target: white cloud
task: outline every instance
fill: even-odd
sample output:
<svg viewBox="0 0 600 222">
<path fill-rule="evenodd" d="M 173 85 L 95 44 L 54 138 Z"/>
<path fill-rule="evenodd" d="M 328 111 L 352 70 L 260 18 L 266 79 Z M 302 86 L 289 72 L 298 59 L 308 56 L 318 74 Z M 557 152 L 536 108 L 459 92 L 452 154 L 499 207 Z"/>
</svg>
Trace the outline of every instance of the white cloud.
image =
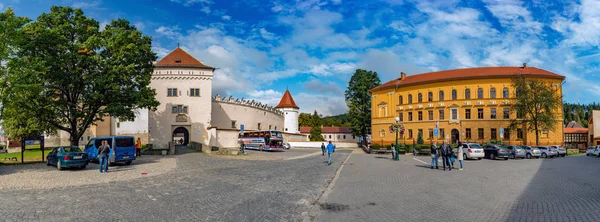
<svg viewBox="0 0 600 222">
<path fill-rule="evenodd" d="M 160 26 L 154 31 L 158 34 L 166 37 L 172 39 L 179 37 L 181 35 L 177 32 L 181 29 L 177 26 L 171 27 L 164 26 Z"/>
<path fill-rule="evenodd" d="M 111 22 L 108 21 L 104 21 L 100 23 L 99 26 L 99 30 L 102 31 L 104 30 L 106 26 Z"/>
<path fill-rule="evenodd" d="M 336 83 L 331 81 L 325 82 L 322 81 L 314 78 L 304 83 L 304 88 L 309 92 L 317 92 L 323 94 L 330 94 L 336 96 L 344 95 L 344 89 L 343 89 Z"/>
<path fill-rule="evenodd" d="M 137 22 L 135 23 L 134 24 L 134 25 L 137 29 L 141 31 L 144 30 L 145 26 L 146 25 L 142 22 Z"/>
<path fill-rule="evenodd" d="M 600 2 L 595 0 L 582 0 L 581 5 L 575 6 L 579 21 L 576 21 L 576 16 L 569 17 L 557 16 L 552 24 L 552 28 L 562 33 L 567 39 L 564 43 L 577 46 L 585 46 L 589 45 L 596 46 L 600 46 Z"/>
<path fill-rule="evenodd" d="M 93 1 L 77 2 L 73 2 L 72 7 L 74 8 L 91 9 L 96 8 L 102 4 L 102 1 L 98 0 Z"/>
<path fill-rule="evenodd" d="M 395 79 L 400 77 L 400 72 L 404 72 L 408 74 L 413 74 L 420 73 L 428 71 L 428 70 L 417 66 L 411 63 L 407 63 L 403 62 L 397 54 L 392 51 L 388 50 L 382 50 L 374 49 L 368 51 L 361 62 L 357 66 L 357 68 L 374 71 L 377 72 L 382 82 L 386 82 L 390 80 Z"/>
<path fill-rule="evenodd" d="M 261 28 L 259 31 L 261 36 L 265 39 L 270 40 L 274 39 L 275 37 L 275 35 L 273 33 L 269 32 L 264 28 Z"/>
<path fill-rule="evenodd" d="M 210 4 L 214 3 L 210 0 L 171 0 L 171 2 L 181 3 L 182 4 L 187 7 L 191 6 L 198 3 L 206 4 Z"/>
<path fill-rule="evenodd" d="M 221 18 L 224 20 L 231 20 L 231 16 L 227 15 L 223 15 Z"/>
<path fill-rule="evenodd" d="M 3 10 L 4 6 L 4 4 L 2 3 L 0 3 L 0 10 Z"/>
<path fill-rule="evenodd" d="M 211 9 L 207 6 L 203 6 L 205 7 L 202 7 L 201 11 L 207 13 L 205 14 L 209 14 L 211 11 Z"/>
</svg>

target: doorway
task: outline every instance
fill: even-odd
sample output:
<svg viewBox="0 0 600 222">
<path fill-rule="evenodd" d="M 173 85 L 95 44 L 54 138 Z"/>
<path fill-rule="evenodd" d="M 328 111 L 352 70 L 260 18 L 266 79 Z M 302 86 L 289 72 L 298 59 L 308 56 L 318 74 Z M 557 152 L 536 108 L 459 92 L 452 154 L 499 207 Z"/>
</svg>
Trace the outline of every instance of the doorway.
<svg viewBox="0 0 600 222">
<path fill-rule="evenodd" d="M 189 131 L 184 127 L 177 127 L 173 132 L 172 141 L 173 141 L 175 145 L 187 145 L 189 142 Z"/>
<path fill-rule="evenodd" d="M 451 132 L 451 143 L 454 144 L 458 142 L 459 138 L 459 130 L 455 129 L 454 128 Z"/>
</svg>

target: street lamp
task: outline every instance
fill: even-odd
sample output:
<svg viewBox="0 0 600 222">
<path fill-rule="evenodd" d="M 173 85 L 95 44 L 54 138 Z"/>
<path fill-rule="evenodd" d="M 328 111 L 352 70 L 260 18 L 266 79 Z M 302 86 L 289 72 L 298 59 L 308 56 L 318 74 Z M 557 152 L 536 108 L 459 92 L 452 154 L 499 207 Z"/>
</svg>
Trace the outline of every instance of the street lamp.
<svg viewBox="0 0 600 222">
<path fill-rule="evenodd" d="M 395 123 L 394 130 L 396 134 L 395 137 L 395 145 L 396 153 L 395 160 L 398 161 L 399 159 L 399 154 L 398 137 L 399 127 L 398 127 L 400 119 L 401 118 L 397 117 L 395 119 Z"/>
</svg>

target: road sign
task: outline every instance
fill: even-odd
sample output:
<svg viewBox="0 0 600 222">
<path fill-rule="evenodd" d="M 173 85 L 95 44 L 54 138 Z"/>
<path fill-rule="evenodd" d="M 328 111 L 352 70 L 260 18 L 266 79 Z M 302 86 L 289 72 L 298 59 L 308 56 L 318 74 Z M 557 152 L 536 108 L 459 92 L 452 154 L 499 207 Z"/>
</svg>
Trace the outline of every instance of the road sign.
<svg viewBox="0 0 600 222">
<path fill-rule="evenodd" d="M 240 128 L 241 133 L 244 133 L 244 125 L 242 124 L 241 123 Z"/>
<path fill-rule="evenodd" d="M 434 132 L 434 136 L 437 137 L 438 135 L 438 128 L 435 128 L 433 134 Z"/>
<path fill-rule="evenodd" d="M 503 128 L 500 128 L 500 138 L 503 138 L 504 130 Z"/>
</svg>

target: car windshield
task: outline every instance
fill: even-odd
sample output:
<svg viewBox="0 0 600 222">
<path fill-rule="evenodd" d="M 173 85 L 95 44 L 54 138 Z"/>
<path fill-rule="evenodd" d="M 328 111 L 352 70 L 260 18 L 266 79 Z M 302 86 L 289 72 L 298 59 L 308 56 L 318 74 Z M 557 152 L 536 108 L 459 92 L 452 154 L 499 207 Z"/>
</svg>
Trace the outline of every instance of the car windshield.
<svg viewBox="0 0 600 222">
<path fill-rule="evenodd" d="M 478 144 L 470 144 L 470 146 L 469 144 L 470 148 L 483 148 Z"/>
<path fill-rule="evenodd" d="M 65 147 L 63 148 L 66 153 L 75 153 L 82 152 L 80 148 L 76 147 Z"/>
</svg>

